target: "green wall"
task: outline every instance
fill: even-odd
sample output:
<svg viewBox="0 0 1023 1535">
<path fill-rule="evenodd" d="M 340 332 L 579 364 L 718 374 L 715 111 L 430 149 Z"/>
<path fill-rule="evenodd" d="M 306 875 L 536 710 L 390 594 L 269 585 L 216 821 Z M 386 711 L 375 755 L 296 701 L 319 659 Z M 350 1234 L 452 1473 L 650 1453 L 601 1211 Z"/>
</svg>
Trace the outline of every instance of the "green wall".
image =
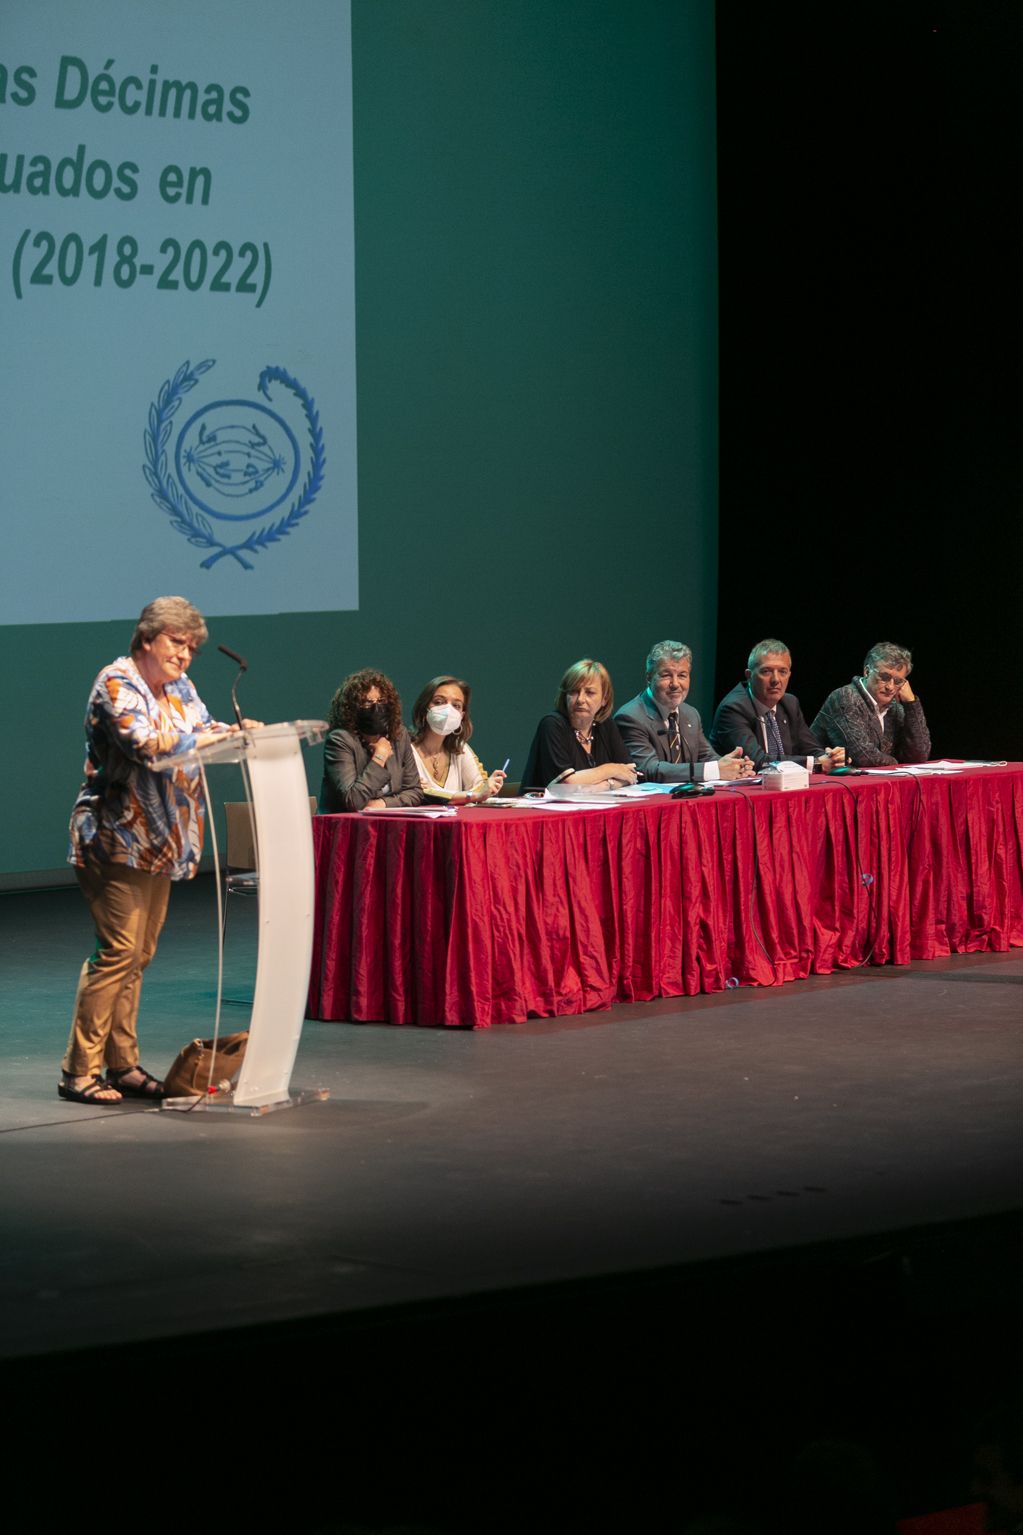
<svg viewBox="0 0 1023 1535">
<path fill-rule="evenodd" d="M 192 673 L 213 712 L 228 714 L 232 666 L 213 649 L 222 640 L 250 658 L 240 701 L 262 719 L 324 716 L 333 690 L 347 671 L 369 663 L 392 674 L 408 704 L 428 677 L 446 670 L 474 684 L 475 746 L 489 768 L 512 756 L 511 777 L 520 774 L 536 719 L 550 707 L 564 666 L 586 653 L 606 661 L 622 701 L 639 689 L 648 644 L 672 635 L 696 649 L 694 700 L 705 712 L 711 701 L 716 600 L 717 418 L 713 0 L 353 0 L 360 566 L 360 611 L 211 621 L 211 643 Z M 0 874 L 58 869 L 64 859 L 67 812 L 81 778 L 83 708 L 96 670 L 126 648 L 132 625 L 117 623 L 2 629 L 8 697 L 8 784 Z M 310 786 L 319 788 L 320 753 L 309 750 Z M 214 792 L 236 795 L 234 775 L 224 770 Z"/>
</svg>

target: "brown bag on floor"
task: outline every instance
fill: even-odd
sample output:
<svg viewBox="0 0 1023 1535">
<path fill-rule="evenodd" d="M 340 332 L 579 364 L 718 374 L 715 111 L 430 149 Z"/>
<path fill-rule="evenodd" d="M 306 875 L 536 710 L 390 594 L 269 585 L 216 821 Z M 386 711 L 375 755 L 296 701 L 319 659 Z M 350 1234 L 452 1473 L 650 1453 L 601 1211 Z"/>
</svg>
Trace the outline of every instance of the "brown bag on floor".
<svg viewBox="0 0 1023 1535">
<path fill-rule="evenodd" d="M 168 1098 L 179 1097 L 205 1097 L 209 1093 L 211 1064 L 213 1068 L 213 1086 L 219 1094 L 225 1094 L 231 1090 L 243 1063 L 249 1035 L 247 1030 L 220 1037 L 217 1042 L 215 1058 L 213 1053 L 214 1041 L 194 1039 L 181 1050 L 164 1079 L 164 1096 Z"/>
</svg>

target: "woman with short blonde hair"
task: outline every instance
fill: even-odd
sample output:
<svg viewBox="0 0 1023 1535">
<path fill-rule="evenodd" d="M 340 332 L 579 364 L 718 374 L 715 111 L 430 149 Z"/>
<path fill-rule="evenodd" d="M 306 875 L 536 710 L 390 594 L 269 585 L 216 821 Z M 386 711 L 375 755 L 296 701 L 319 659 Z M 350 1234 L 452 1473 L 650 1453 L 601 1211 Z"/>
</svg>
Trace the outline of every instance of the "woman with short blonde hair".
<svg viewBox="0 0 1023 1535">
<path fill-rule="evenodd" d="M 523 787 L 546 787 L 563 781 L 578 787 L 613 788 L 636 783 L 637 774 L 612 713 L 614 705 L 613 683 L 604 664 L 586 657 L 570 666 L 562 677 L 554 711 L 544 716 L 539 723 L 527 759 Z"/>
</svg>

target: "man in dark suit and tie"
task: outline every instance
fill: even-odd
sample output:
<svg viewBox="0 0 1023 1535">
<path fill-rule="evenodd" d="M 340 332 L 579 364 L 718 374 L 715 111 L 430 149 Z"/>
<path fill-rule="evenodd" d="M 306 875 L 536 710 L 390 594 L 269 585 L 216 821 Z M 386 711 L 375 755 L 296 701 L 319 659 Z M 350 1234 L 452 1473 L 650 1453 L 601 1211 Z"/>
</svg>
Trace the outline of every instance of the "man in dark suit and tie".
<svg viewBox="0 0 1023 1535">
<path fill-rule="evenodd" d="M 723 751 L 741 747 L 752 759 L 758 772 L 770 763 L 791 760 L 804 764 L 811 757 L 824 773 L 845 762 L 843 747 L 825 748 L 808 727 L 796 698 L 787 693 L 791 672 L 791 654 L 782 641 L 767 638 L 754 647 L 749 656 L 745 682 L 736 686 L 718 705 L 711 731 L 711 740 L 716 750 Z"/>
<path fill-rule="evenodd" d="M 662 641 L 652 647 L 646 662 L 647 688 L 616 711 L 615 720 L 635 765 L 646 781 L 678 783 L 728 781 L 752 775 L 752 765 L 740 748 L 719 758 L 705 738 L 699 713 L 685 704 L 691 681 L 692 649 L 676 641 Z"/>
</svg>

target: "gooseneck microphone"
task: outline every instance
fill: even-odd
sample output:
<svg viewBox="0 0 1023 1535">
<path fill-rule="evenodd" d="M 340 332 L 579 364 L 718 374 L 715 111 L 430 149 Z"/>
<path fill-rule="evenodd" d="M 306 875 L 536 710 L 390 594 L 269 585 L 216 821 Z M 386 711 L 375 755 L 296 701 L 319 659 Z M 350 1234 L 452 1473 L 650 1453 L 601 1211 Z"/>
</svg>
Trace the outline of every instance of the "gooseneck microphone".
<svg viewBox="0 0 1023 1535">
<path fill-rule="evenodd" d="M 238 681 L 248 668 L 246 659 L 225 645 L 219 644 L 217 649 L 238 665 L 239 671 L 231 687 L 231 696 L 236 719 L 239 727 L 243 729 L 243 721 L 236 695 L 236 689 Z"/>
</svg>

